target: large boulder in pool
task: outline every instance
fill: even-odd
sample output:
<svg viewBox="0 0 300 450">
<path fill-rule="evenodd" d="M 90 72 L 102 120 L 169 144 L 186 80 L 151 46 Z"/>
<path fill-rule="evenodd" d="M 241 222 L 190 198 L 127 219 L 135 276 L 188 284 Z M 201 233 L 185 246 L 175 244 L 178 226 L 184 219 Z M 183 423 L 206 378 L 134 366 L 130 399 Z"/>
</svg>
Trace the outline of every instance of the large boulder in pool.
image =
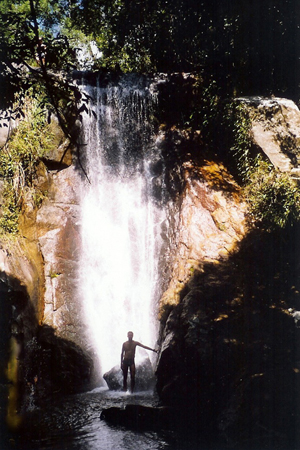
<svg viewBox="0 0 300 450">
<path fill-rule="evenodd" d="M 115 425 L 121 425 L 138 430 L 153 430 L 168 429 L 174 423 L 172 412 L 168 407 L 153 407 L 135 404 L 129 404 L 124 407 L 126 408 L 112 407 L 102 410 L 100 417 L 100 419 Z"/>
<path fill-rule="evenodd" d="M 142 391 L 149 390 L 154 388 L 155 382 L 154 372 L 149 357 L 147 357 L 140 362 L 136 364 L 135 391 Z M 120 366 L 114 366 L 112 369 L 104 374 L 103 377 L 107 384 L 110 390 L 121 390 L 123 386 L 123 374 Z M 130 372 L 128 369 L 128 379 L 127 381 L 129 389 L 130 387 Z"/>
<path fill-rule="evenodd" d="M 103 377 L 107 384 L 109 389 L 112 390 L 120 390 L 122 387 L 122 371 L 119 366 L 114 366 L 112 369 L 104 374 Z"/>
</svg>

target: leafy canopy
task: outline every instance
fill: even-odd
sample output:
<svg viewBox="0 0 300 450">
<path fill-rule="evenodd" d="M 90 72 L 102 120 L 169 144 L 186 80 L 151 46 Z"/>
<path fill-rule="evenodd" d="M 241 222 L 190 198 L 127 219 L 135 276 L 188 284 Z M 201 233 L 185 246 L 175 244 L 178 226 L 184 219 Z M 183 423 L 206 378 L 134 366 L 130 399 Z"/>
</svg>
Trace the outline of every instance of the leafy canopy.
<svg viewBox="0 0 300 450">
<path fill-rule="evenodd" d="M 92 64 L 97 68 L 112 70 L 152 72 L 189 71 L 201 72 L 213 79 L 229 93 L 236 92 L 247 95 L 282 94 L 295 98 L 299 93 L 297 75 L 300 70 L 298 41 L 300 37 L 297 2 L 293 0 L 233 0 L 226 2 L 218 0 L 41 0 L 0 0 L 0 33 L 1 38 L 0 57 L 3 65 L 34 63 L 36 59 L 38 37 L 42 36 L 47 47 L 46 65 L 53 70 L 68 70 L 79 66 L 76 57 L 76 47 L 83 47 L 89 52 Z M 96 57 L 89 44 L 92 40 L 97 44 L 99 52 Z"/>
</svg>

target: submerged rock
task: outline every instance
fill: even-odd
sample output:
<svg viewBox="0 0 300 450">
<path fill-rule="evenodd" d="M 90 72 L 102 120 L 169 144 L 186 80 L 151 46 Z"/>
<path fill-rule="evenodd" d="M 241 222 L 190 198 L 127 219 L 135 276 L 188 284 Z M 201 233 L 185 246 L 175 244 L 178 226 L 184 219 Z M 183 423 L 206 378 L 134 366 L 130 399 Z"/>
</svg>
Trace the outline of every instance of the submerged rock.
<svg viewBox="0 0 300 450">
<path fill-rule="evenodd" d="M 171 410 L 166 407 L 153 407 L 131 404 L 126 406 L 125 409 L 114 407 L 105 409 L 101 412 L 100 419 L 116 425 L 122 425 L 136 429 L 161 429 L 168 428 L 171 422 Z"/>
</svg>

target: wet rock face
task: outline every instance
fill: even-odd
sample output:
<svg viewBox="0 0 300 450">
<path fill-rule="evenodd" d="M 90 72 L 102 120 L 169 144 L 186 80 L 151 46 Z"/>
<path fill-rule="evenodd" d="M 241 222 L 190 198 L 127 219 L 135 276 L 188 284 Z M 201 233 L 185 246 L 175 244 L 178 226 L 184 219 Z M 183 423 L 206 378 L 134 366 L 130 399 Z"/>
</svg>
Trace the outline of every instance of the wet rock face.
<svg viewBox="0 0 300 450">
<path fill-rule="evenodd" d="M 24 238 L 24 255 L 19 256 L 19 260 L 27 261 L 27 265 L 33 266 L 34 274 L 32 283 L 35 287 L 40 286 L 37 295 L 38 322 L 56 329 L 58 337 L 69 340 L 84 348 L 88 346 L 86 341 L 81 307 L 82 303 L 78 293 L 77 279 L 80 272 L 79 261 L 81 242 L 79 230 L 80 218 L 79 198 L 80 194 L 80 187 L 84 181 L 83 173 L 71 164 L 68 146 L 64 142 L 57 151 L 44 155 L 44 162 L 41 162 L 37 169 L 36 183 L 40 190 L 45 193 L 45 197 L 38 210 L 30 198 L 24 203 L 22 216 L 20 222 L 21 233 Z M 25 280 L 24 284 L 28 288 L 29 281 Z M 31 299 L 33 294 L 29 292 Z"/>
<path fill-rule="evenodd" d="M 235 295 L 235 285 L 229 277 L 232 268 L 228 269 L 228 260 L 246 234 L 245 219 L 245 207 L 240 197 L 239 189 L 223 165 L 207 161 L 198 166 L 190 162 L 185 162 L 183 168 L 183 188 L 177 204 L 176 216 L 173 226 L 175 230 L 172 242 L 171 282 L 161 298 L 160 317 L 163 324 L 161 339 L 161 349 L 156 372 L 157 380 L 157 390 L 163 403 L 177 410 L 186 425 L 194 424 L 196 429 L 212 429 L 212 425 L 222 408 L 215 400 L 229 385 L 230 374 L 234 369 L 228 367 L 228 349 L 233 350 L 232 362 L 236 360 L 238 353 L 232 343 L 224 344 L 218 336 L 217 325 L 221 324 L 227 312 L 227 304 Z M 222 373 L 220 383 L 218 377 Z"/>
<path fill-rule="evenodd" d="M 0 282 L 1 302 L 1 342 L 0 346 L 1 382 L 1 399 L 4 394 L 3 405 L 7 403 L 8 411 L 8 422 L 9 426 L 16 424 L 20 419 L 19 414 L 38 406 L 51 392 L 52 395 L 73 393 L 84 390 L 90 386 L 93 369 L 93 362 L 88 353 L 74 343 L 56 336 L 54 328 L 38 325 L 35 309 L 27 292 L 17 279 L 13 279 L 6 274 L 6 282 Z"/>
</svg>

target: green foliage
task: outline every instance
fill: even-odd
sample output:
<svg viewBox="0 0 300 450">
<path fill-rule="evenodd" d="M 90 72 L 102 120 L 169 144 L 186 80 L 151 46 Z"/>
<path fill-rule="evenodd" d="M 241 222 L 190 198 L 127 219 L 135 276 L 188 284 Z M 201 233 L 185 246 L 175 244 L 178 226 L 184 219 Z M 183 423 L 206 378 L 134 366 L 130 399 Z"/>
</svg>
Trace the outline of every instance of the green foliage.
<svg viewBox="0 0 300 450">
<path fill-rule="evenodd" d="M 222 161 L 226 163 L 241 182 L 246 183 L 249 174 L 257 163 L 257 154 L 252 147 L 250 135 L 250 130 L 251 122 L 246 108 L 240 102 L 226 98 L 226 93 L 216 80 L 202 79 L 199 77 L 194 86 L 195 96 L 196 100 L 189 117 L 185 122 L 185 127 L 200 131 L 204 147 L 211 153 L 213 151 Z"/>
<path fill-rule="evenodd" d="M 1 109 L 7 109 L 12 106 L 15 93 L 32 87 L 33 94 L 41 101 L 48 104 L 48 108 L 55 113 L 66 135 L 72 127 L 69 123 L 69 118 L 73 117 L 79 95 L 78 89 L 64 76 L 56 74 L 62 71 L 67 72 L 75 67 L 76 53 L 68 38 L 60 32 L 68 14 L 68 2 L 64 0 L 20 0 L 13 2 L 6 0 L 0 0 L 1 13 L 0 18 L 0 73 Z"/>
<path fill-rule="evenodd" d="M 278 228 L 283 228 L 299 221 L 300 215 L 300 194 L 299 189 L 296 184 L 289 175 L 270 168 L 269 164 L 261 161 L 258 165 L 252 172 L 249 181 L 244 190 L 246 199 L 249 205 L 249 216 L 250 220 L 260 227 L 269 231 Z"/>
<path fill-rule="evenodd" d="M 275 91 L 296 88 L 292 75 L 299 53 L 299 49 L 294 38 L 297 27 L 297 12 L 294 0 L 256 0 L 245 2 L 238 0 L 213 2 L 209 0 L 156 0 L 131 1 L 125 0 L 80 0 L 76 2 L 69 2 L 69 11 L 68 29 L 77 29 L 96 42 L 104 56 L 97 62 L 98 66 L 111 70 L 118 68 L 125 71 L 161 71 L 165 72 L 186 71 L 195 71 L 208 74 L 231 93 L 235 87 L 242 95 L 253 94 L 265 95 Z"/>
<path fill-rule="evenodd" d="M 95 61 L 95 67 L 110 70 L 153 72 L 195 71 L 208 74 L 230 93 L 237 89 L 242 95 L 253 94 L 265 95 L 274 92 L 291 92 L 297 89 L 293 80 L 299 53 L 295 36 L 297 29 L 297 13 L 295 0 L 256 0 L 245 2 L 239 0 L 213 2 L 209 0 L 142 0 L 50 0 L 0 0 L 0 59 L 2 68 L 8 67 L 11 75 L 17 72 L 18 64 L 35 64 L 39 36 L 43 37 L 47 49 L 46 68 L 53 70 L 69 70 L 76 67 L 75 45 L 95 40 L 103 56 Z"/>
<path fill-rule="evenodd" d="M 76 57 L 76 47 L 88 46 L 93 39 L 103 56 L 94 59 L 94 69 L 136 71 L 145 73 L 162 72 L 196 72 L 217 83 L 228 97 L 233 93 L 263 95 L 284 92 L 285 96 L 298 89 L 293 80 L 299 53 L 295 36 L 297 14 L 294 0 L 273 0 L 246 2 L 235 0 L 228 2 L 213 2 L 209 0 L 156 0 L 131 1 L 126 0 L 18 0 L 13 2 L 9 0 L 0 0 L 0 75 L 5 76 L 1 81 L 0 88 L 4 86 L 7 78 L 16 89 L 23 83 L 44 84 L 51 104 L 57 107 L 57 97 L 62 96 L 76 103 L 70 83 L 60 82 L 49 75 L 50 71 L 70 71 L 79 67 Z M 42 62 L 39 41 L 42 36 L 46 48 L 46 59 Z M 1 100 L 8 98 L 8 89 L 3 89 Z M 24 77 L 24 65 L 31 75 Z"/>
<path fill-rule="evenodd" d="M 203 81 L 199 94 L 199 103 L 197 107 L 196 114 L 192 117 L 193 122 L 196 118 L 196 122 L 200 128 L 205 144 L 215 151 L 222 158 L 229 145 L 234 145 L 235 129 L 237 122 L 237 118 L 239 115 L 237 105 L 233 102 L 228 102 L 226 99 L 226 93 L 216 80 L 209 80 L 211 79 Z"/>
<path fill-rule="evenodd" d="M 111 70 L 119 67 L 122 71 L 141 71 L 146 72 L 160 70 L 168 71 L 175 70 L 181 65 L 182 69 L 188 69 L 197 60 L 199 64 L 199 55 L 202 51 L 199 45 L 201 29 L 200 22 L 207 9 L 193 0 L 176 0 L 172 2 L 161 0 L 154 2 L 150 0 L 131 2 L 127 0 L 81 0 L 79 8 L 75 6 L 71 10 L 69 26 L 83 31 L 86 36 L 91 36 L 97 43 L 104 56 L 99 62 L 101 66 Z"/>
<path fill-rule="evenodd" d="M 229 141 L 230 147 L 229 151 L 231 162 L 231 166 L 244 186 L 244 190 L 245 198 L 248 204 L 248 213 L 249 223 L 260 228 L 270 231 L 279 228 L 284 228 L 299 221 L 300 207 L 300 193 L 298 187 L 288 174 L 282 173 L 275 169 L 268 160 L 264 160 L 262 155 L 257 153 L 252 146 L 250 131 L 251 121 L 248 112 L 242 103 L 234 103 L 227 105 L 230 111 L 228 123 L 230 130 L 231 137 Z"/>
<path fill-rule="evenodd" d="M 230 151 L 235 163 L 237 176 L 244 184 L 248 181 L 250 176 L 254 169 L 258 166 L 260 159 L 253 151 L 250 136 L 251 121 L 247 110 L 244 105 L 239 103 L 235 104 L 234 103 L 228 105 L 229 110 L 231 110 L 231 114 L 228 123 L 231 132 Z"/>
<path fill-rule="evenodd" d="M 18 220 L 24 194 L 33 187 L 34 176 L 36 167 L 43 153 L 52 149 L 54 138 L 53 132 L 50 125 L 47 123 L 45 111 L 41 109 L 36 100 L 27 96 L 24 103 L 25 119 L 20 121 L 5 146 L 0 149 L 0 176 L 4 183 L 2 195 L 3 199 L 2 211 L 2 215 L 0 219 L 0 226 L 5 232 L 16 233 L 18 229 Z M 35 203 L 39 204 L 43 194 L 35 191 L 34 196 Z"/>
<path fill-rule="evenodd" d="M 12 2 L 9 0 L 0 0 L 1 10 L 0 22 L 1 40 L 0 54 L 2 63 L 8 63 L 13 62 L 18 64 L 26 62 L 34 61 L 36 57 L 38 41 L 40 35 L 50 41 L 55 37 L 53 31 L 63 20 L 66 13 L 65 7 L 67 2 L 60 0 L 54 0 L 50 2 L 47 0 L 19 0 Z M 51 48 L 51 41 L 49 43 Z"/>
<path fill-rule="evenodd" d="M 17 176 L 21 181 L 13 184 L 20 186 L 24 186 L 31 182 L 35 167 L 37 162 L 44 152 L 52 148 L 53 136 L 50 125 L 46 119 L 46 111 L 41 109 L 36 100 L 26 96 L 23 108 L 25 115 L 25 119 L 20 121 L 18 125 L 12 133 L 12 135 L 7 144 L 2 148 L 0 156 L 0 176 L 6 179 L 12 179 Z"/>
<path fill-rule="evenodd" d="M 18 222 L 20 209 L 17 204 L 15 194 L 10 183 L 6 182 L 3 189 L 2 194 L 3 204 L 1 205 L 0 228 L 0 234 L 16 235 L 18 231 Z"/>
</svg>

